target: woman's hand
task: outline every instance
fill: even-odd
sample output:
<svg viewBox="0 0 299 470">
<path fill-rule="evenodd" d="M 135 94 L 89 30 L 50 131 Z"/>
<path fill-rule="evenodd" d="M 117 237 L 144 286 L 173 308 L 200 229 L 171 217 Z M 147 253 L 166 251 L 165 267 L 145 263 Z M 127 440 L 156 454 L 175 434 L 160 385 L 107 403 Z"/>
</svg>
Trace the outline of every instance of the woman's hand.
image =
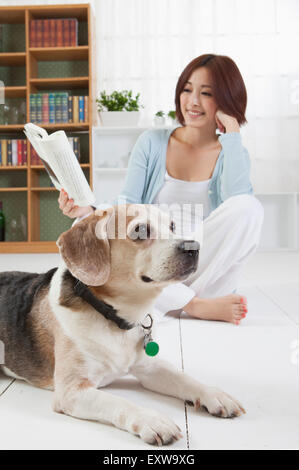
<svg viewBox="0 0 299 470">
<path fill-rule="evenodd" d="M 226 114 L 220 110 L 218 110 L 215 115 L 215 117 L 216 123 L 221 133 L 222 132 L 228 133 L 231 132 L 239 132 L 240 128 L 237 119 L 233 117 Z"/>
<path fill-rule="evenodd" d="M 93 211 L 93 208 L 90 206 L 83 207 L 75 206 L 74 204 L 74 200 L 68 198 L 68 194 L 62 189 L 60 192 L 59 199 L 58 197 L 59 208 L 62 210 L 63 214 L 71 218 L 74 218 L 81 217 Z"/>
</svg>

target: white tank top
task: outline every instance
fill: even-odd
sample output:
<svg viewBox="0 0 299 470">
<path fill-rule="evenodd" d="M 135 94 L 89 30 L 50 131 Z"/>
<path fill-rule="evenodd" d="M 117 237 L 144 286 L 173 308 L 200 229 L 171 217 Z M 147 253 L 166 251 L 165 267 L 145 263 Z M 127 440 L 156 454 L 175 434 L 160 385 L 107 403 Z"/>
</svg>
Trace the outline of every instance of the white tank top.
<svg viewBox="0 0 299 470">
<path fill-rule="evenodd" d="M 166 204 L 169 208 L 161 206 L 160 208 L 171 214 L 171 216 L 176 223 L 177 233 L 181 233 L 185 237 L 199 231 L 201 234 L 202 223 L 202 219 L 204 219 L 210 214 L 211 210 L 208 194 L 208 187 L 211 179 L 197 182 L 193 182 L 177 179 L 170 176 L 166 169 L 165 180 L 164 184 L 158 193 L 153 203 L 161 205 Z M 202 205 L 202 212 L 201 208 L 197 205 Z"/>
</svg>

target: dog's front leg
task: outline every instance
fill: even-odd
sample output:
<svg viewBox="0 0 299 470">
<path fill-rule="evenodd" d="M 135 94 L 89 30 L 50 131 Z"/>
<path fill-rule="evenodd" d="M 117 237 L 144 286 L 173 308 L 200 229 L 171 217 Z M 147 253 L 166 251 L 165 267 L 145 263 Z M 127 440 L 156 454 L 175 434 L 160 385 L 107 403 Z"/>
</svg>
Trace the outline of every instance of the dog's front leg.
<svg viewBox="0 0 299 470">
<path fill-rule="evenodd" d="M 177 371 L 171 364 L 158 358 L 149 357 L 145 356 L 144 359 L 133 367 L 130 372 L 139 380 L 144 387 L 150 390 L 181 399 L 190 403 L 197 409 L 202 406 L 206 408 L 210 414 L 225 418 L 229 418 L 240 415 L 246 411 L 236 399 L 216 388 L 204 385 L 182 372 Z"/>
<path fill-rule="evenodd" d="M 180 430 L 176 424 L 166 416 L 151 410 L 136 405 L 122 398 L 94 388 L 88 380 L 82 380 L 81 382 L 69 384 L 60 384 L 55 386 L 55 394 L 53 406 L 54 410 L 75 417 L 82 419 L 87 419 L 112 424 L 117 427 L 139 436 L 146 442 L 150 444 L 165 445 L 170 443 L 182 437 Z"/>
</svg>

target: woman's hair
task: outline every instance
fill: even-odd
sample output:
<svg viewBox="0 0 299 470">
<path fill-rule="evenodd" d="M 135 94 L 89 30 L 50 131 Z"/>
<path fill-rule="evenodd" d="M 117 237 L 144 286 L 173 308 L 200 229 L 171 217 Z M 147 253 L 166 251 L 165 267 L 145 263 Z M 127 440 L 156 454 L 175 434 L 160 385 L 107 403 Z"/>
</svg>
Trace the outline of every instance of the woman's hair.
<svg viewBox="0 0 299 470">
<path fill-rule="evenodd" d="M 188 80 L 193 72 L 200 67 L 204 67 L 209 70 L 212 83 L 213 96 L 219 109 L 225 113 L 237 119 L 239 126 L 247 122 L 245 115 L 247 101 L 247 94 L 245 85 L 239 69 L 233 60 L 226 56 L 211 54 L 204 54 L 192 60 L 183 71 L 178 80 L 176 88 L 175 96 L 176 116 L 180 124 L 184 125 L 184 119 L 180 105 L 180 96 Z"/>
</svg>

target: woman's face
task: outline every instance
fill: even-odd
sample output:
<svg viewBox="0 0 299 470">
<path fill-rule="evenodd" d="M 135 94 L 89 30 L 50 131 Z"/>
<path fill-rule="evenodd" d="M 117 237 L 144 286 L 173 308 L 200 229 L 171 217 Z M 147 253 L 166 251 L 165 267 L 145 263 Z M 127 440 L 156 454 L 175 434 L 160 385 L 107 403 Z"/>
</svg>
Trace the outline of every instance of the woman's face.
<svg viewBox="0 0 299 470">
<path fill-rule="evenodd" d="M 216 128 L 215 114 L 217 110 L 217 106 L 213 96 L 212 84 L 211 83 L 209 71 L 204 67 L 200 67 L 193 72 L 186 83 L 180 97 L 180 104 L 186 127 L 187 126 L 199 128 L 209 126 Z"/>
</svg>

